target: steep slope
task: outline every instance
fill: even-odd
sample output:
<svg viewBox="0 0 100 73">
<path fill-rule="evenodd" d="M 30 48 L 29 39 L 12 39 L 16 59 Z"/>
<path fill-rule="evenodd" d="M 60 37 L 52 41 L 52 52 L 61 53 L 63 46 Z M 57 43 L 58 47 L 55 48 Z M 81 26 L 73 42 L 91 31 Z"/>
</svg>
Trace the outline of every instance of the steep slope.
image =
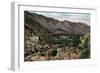
<svg viewBox="0 0 100 73">
<path fill-rule="evenodd" d="M 26 18 L 25 23 L 31 24 L 29 23 L 36 25 L 33 23 L 39 24 L 39 28 L 38 28 L 39 30 L 41 26 L 42 27 L 49 31 L 50 32 L 57 34 L 61 33 L 72 34 L 85 34 L 89 32 L 90 32 L 90 26 L 84 23 L 78 22 L 71 22 L 66 20 L 64 21 L 60 21 L 53 18 L 51 18 L 41 15 L 34 13 L 30 13 L 26 11 L 25 12 L 25 20 Z M 34 25 L 29 25 L 32 26 Z M 36 26 L 38 26 L 37 24 Z"/>
<path fill-rule="evenodd" d="M 25 26 L 25 30 L 32 30 L 33 33 L 38 36 L 42 33 L 46 33 L 49 32 L 47 28 L 46 27 L 41 25 L 42 23 L 43 22 L 39 21 L 39 19 L 35 14 L 34 16 L 30 13 L 26 11 L 24 14 L 25 18 L 24 20 L 25 24 L 24 22 Z"/>
<path fill-rule="evenodd" d="M 88 47 L 90 43 L 89 44 L 90 40 L 90 26 L 87 25 L 87 24 L 79 22 L 73 22 L 65 20 L 64 21 L 60 21 L 56 19 L 44 16 L 44 15 L 37 14 L 35 13 L 31 13 L 27 11 L 25 11 L 24 14 L 24 61 L 36 61 L 53 60 L 61 60 L 72 59 L 89 58 L 90 56 L 90 47 Z"/>
</svg>

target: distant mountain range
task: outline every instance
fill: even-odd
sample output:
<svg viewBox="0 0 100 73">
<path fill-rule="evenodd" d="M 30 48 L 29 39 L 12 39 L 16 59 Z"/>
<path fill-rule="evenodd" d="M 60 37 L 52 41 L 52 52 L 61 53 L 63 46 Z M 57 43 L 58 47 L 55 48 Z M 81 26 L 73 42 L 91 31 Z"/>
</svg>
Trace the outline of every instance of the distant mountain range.
<svg viewBox="0 0 100 73">
<path fill-rule="evenodd" d="M 24 23 L 25 21 L 25 28 L 28 29 L 32 30 L 34 33 L 34 34 L 38 35 L 40 33 L 45 33 L 49 32 L 47 33 L 60 34 L 85 34 L 89 32 L 90 32 L 90 26 L 84 23 L 80 22 L 73 22 L 65 20 L 64 21 L 60 21 L 56 19 L 44 16 L 44 15 L 37 14 L 35 13 L 31 13 L 27 11 L 25 11 L 24 14 L 25 18 Z"/>
</svg>

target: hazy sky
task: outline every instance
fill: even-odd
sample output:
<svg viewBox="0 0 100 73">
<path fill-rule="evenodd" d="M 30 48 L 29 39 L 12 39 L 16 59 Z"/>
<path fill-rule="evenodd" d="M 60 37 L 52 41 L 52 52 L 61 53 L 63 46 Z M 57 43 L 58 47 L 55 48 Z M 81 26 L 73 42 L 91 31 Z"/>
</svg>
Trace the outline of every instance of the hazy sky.
<svg viewBox="0 0 100 73">
<path fill-rule="evenodd" d="M 52 17 L 53 18 L 61 21 L 68 20 L 74 22 L 82 22 L 87 24 L 90 25 L 90 14 L 86 13 L 76 13 L 62 12 L 38 12 L 30 11 L 31 13 L 35 12 L 33 13 L 41 14 L 48 17 Z"/>
</svg>

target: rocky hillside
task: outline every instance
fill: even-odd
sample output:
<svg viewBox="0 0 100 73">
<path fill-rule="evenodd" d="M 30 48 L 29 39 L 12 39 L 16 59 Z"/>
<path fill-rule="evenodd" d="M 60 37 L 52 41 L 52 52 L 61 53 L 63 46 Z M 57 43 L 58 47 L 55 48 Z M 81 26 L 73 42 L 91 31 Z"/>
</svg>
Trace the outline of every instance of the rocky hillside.
<svg viewBox="0 0 100 73">
<path fill-rule="evenodd" d="M 65 20 L 64 21 L 60 21 L 53 18 L 51 18 L 41 15 L 34 13 L 30 13 L 26 11 L 25 12 L 25 19 L 26 19 L 25 23 L 30 24 L 32 24 L 29 26 L 34 26 L 32 25 L 34 20 L 34 23 L 38 24 L 37 23 L 39 24 L 36 26 L 41 26 L 48 30 L 50 32 L 57 34 L 61 33 L 74 34 L 85 34 L 89 32 L 90 32 L 90 26 L 84 23 L 78 22 L 73 22 Z"/>
<path fill-rule="evenodd" d="M 71 59 L 88 58 L 90 57 L 89 50 L 90 50 L 88 46 L 90 41 L 88 35 L 87 37 L 83 37 L 86 35 L 90 33 L 90 26 L 84 23 L 78 22 L 73 22 L 65 20 L 64 21 L 60 21 L 56 19 L 44 16 L 39 14 L 33 13 L 31 13 L 27 11 L 25 11 L 24 14 L 24 58 L 25 56 L 24 60 L 27 61 L 37 61 L 41 60 L 39 61 L 46 60 L 56 60 Z M 85 57 L 84 55 L 85 53 Z M 81 56 L 82 54 L 82 58 Z M 83 52 L 84 51 L 86 52 Z"/>
</svg>

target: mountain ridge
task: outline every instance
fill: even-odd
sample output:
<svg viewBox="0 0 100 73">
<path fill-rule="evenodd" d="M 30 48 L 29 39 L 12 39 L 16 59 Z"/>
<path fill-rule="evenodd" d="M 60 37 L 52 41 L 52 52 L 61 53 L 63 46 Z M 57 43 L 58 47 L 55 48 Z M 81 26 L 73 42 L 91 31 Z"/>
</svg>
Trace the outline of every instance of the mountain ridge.
<svg viewBox="0 0 100 73">
<path fill-rule="evenodd" d="M 90 26 L 84 23 L 80 22 L 73 22 L 65 20 L 64 21 L 60 21 L 56 19 L 47 17 L 46 16 L 34 13 L 31 13 L 27 11 L 25 11 L 25 16 L 31 19 L 31 22 L 36 22 L 46 29 L 50 32 L 55 34 L 64 33 L 68 34 L 66 33 L 71 34 L 85 34 L 89 32 L 90 32 Z M 28 23 L 30 23 L 29 21 Z M 33 24 L 32 25 L 33 27 Z"/>
</svg>

